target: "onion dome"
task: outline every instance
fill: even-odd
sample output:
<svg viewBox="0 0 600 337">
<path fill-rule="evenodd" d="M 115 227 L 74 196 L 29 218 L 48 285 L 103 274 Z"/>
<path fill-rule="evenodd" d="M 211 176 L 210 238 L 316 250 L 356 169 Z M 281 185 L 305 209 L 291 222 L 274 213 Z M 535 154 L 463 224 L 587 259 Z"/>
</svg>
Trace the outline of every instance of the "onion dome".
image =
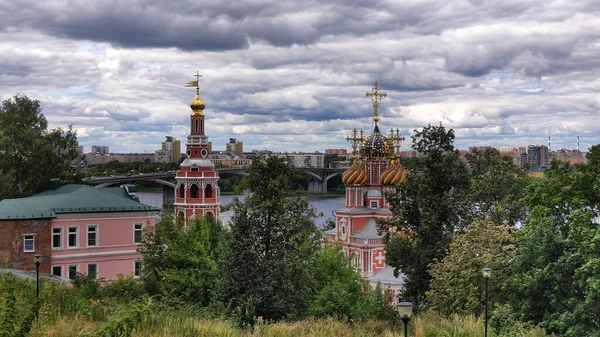
<svg viewBox="0 0 600 337">
<path fill-rule="evenodd" d="M 365 158 L 370 159 L 386 159 L 390 156 L 391 152 L 391 148 L 388 144 L 387 138 L 380 133 L 378 126 L 375 126 L 374 132 L 368 137 L 364 141 L 361 148 L 361 153 Z"/>
<path fill-rule="evenodd" d="M 342 183 L 345 185 L 361 185 L 365 183 L 367 179 L 365 169 L 363 164 L 359 164 L 355 158 L 353 165 L 347 170 L 343 173 L 342 178 Z"/>
<path fill-rule="evenodd" d="M 408 170 L 404 169 L 401 163 L 399 157 L 397 163 L 395 163 L 393 158 L 389 168 L 381 174 L 380 180 L 383 185 L 397 185 L 405 181 L 406 177 L 408 174 Z"/>
<path fill-rule="evenodd" d="M 193 112 L 192 115 L 204 115 L 203 111 L 205 107 L 206 106 L 204 101 L 200 98 L 200 97 L 198 90 L 195 98 L 190 104 L 190 106 Z"/>
</svg>

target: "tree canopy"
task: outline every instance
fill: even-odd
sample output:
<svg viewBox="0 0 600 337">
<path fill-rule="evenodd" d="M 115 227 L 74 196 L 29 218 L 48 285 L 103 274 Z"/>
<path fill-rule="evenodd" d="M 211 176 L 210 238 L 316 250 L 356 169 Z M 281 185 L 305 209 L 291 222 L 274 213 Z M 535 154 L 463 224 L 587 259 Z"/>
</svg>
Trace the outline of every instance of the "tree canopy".
<svg viewBox="0 0 600 337">
<path fill-rule="evenodd" d="M 50 189 L 50 179 L 59 178 L 64 182 L 77 182 L 79 178 L 71 165 L 76 165 L 81 158 L 77 152 L 77 142 L 76 133 L 70 125 L 67 130 L 59 129 L 48 130 L 48 123 L 42 112 L 39 101 L 31 99 L 22 94 L 18 94 L 13 97 L 3 101 L 0 107 L 0 155 L 2 159 L 0 163 L 0 199 L 24 197 Z"/>
</svg>

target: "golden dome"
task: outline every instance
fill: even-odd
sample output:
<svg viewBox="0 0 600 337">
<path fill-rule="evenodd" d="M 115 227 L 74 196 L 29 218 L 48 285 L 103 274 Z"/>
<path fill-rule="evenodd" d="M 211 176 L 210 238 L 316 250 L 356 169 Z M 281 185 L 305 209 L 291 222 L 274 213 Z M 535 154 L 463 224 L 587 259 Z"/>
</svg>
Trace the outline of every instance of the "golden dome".
<svg viewBox="0 0 600 337">
<path fill-rule="evenodd" d="M 203 111 L 205 107 L 206 106 L 204 101 L 200 98 L 199 92 L 197 92 L 197 94 L 195 98 L 190 104 L 190 106 L 193 112 L 192 115 L 197 115 L 204 116 Z"/>
</svg>

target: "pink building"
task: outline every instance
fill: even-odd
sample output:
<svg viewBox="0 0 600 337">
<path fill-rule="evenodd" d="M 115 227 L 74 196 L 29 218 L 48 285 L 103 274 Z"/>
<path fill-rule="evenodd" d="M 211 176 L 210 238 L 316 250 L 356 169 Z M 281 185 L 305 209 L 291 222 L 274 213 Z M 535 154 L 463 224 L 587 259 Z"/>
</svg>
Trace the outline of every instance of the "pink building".
<svg viewBox="0 0 600 337">
<path fill-rule="evenodd" d="M 345 254 L 351 257 L 351 263 L 371 285 L 381 284 L 383 288 L 390 289 L 395 302 L 396 293 L 404 287 L 404 276 L 394 277 L 392 267 L 386 265 L 384 237 L 378 232 L 377 219 L 387 219 L 392 215 L 386 195 L 390 193 L 395 193 L 395 186 L 402 183 L 409 172 L 401 165 L 400 144 L 404 138 L 400 136 L 398 129 L 390 131 L 388 137 L 382 134 L 379 127 L 379 100 L 387 95 L 380 92 L 376 81 L 372 92 L 366 94 L 372 97 L 374 110 L 374 130 L 369 136 L 364 136 L 362 129 L 359 133 L 355 128 L 353 136 L 346 139 L 353 143 L 353 165 L 342 175 L 342 182 L 345 186 L 346 196 L 345 207 L 335 211 L 336 221 L 336 227 L 324 233 L 326 238 L 331 241 L 341 241 Z"/>
<path fill-rule="evenodd" d="M 8 262 L 8 267 L 26 270 L 34 270 L 33 253 L 43 254 L 41 272 L 48 273 L 67 278 L 73 278 L 76 273 L 89 274 L 109 280 L 116 279 L 118 274 L 139 276 L 141 271 L 140 256 L 137 250 L 141 242 L 143 228 L 155 226 L 155 217 L 158 210 L 141 203 L 135 194 L 135 185 L 126 185 L 116 188 L 95 188 L 85 185 L 67 185 L 59 187 L 56 182 L 52 190 L 26 198 L 4 200 L 0 202 L 0 260 Z"/>
</svg>

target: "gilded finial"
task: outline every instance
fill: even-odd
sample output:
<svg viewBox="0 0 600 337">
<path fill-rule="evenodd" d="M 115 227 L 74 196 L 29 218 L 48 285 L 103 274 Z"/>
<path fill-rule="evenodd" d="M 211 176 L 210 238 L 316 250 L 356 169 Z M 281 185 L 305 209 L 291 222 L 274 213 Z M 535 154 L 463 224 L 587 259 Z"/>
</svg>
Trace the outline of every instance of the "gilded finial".
<svg viewBox="0 0 600 337">
<path fill-rule="evenodd" d="M 378 127 L 378 123 L 380 118 L 379 116 L 379 112 L 380 102 L 382 98 L 387 97 L 387 93 L 381 91 L 378 86 L 378 82 L 376 81 L 374 87 L 371 92 L 366 92 L 366 97 L 371 97 L 374 110 L 374 115 L 373 119 L 375 123 L 375 127 Z"/>
<path fill-rule="evenodd" d="M 356 162 L 357 155 L 356 157 L 356 155 L 359 142 L 361 142 L 364 140 L 362 128 L 360 131 L 360 136 L 357 135 L 357 129 L 353 129 L 352 136 L 353 137 L 346 137 L 346 140 L 351 142 L 352 143 L 353 155 L 354 162 Z"/>
<path fill-rule="evenodd" d="M 203 111 L 205 107 L 205 104 L 200 97 L 199 92 L 199 78 L 203 76 L 199 74 L 199 71 L 196 72 L 198 73 L 194 75 L 197 79 L 196 81 L 192 81 L 187 83 L 184 87 L 195 87 L 196 89 L 196 96 L 194 100 L 190 103 L 190 106 L 192 110 L 192 115 L 198 115 L 202 116 L 204 115 Z"/>
</svg>

